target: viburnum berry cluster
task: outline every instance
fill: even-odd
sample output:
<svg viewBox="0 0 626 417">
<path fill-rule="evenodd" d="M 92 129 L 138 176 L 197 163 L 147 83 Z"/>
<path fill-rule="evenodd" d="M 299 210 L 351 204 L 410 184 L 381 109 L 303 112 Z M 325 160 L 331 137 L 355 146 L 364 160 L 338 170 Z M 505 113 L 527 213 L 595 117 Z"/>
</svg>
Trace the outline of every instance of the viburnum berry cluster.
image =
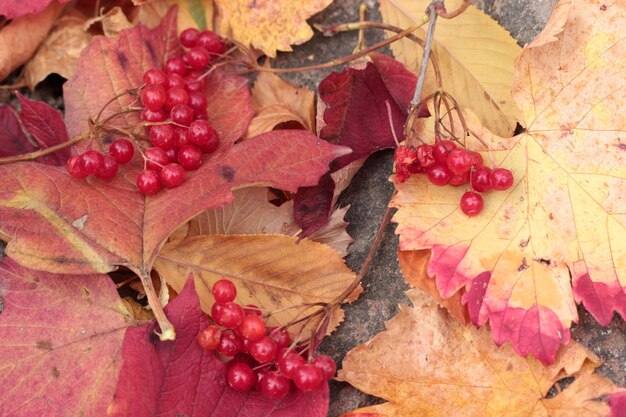
<svg viewBox="0 0 626 417">
<path fill-rule="evenodd" d="M 140 118 L 147 131 L 143 141 L 134 136 L 115 140 L 111 143 L 108 154 L 92 149 L 71 158 L 67 164 L 67 170 L 73 177 L 83 179 L 91 175 L 104 179 L 114 178 L 118 170 L 118 165 L 132 160 L 136 146 L 144 160 L 144 170 L 139 173 L 136 182 L 137 188 L 143 195 L 155 195 L 162 187 L 171 188 L 177 187 L 184 182 L 185 172 L 198 169 L 203 161 L 203 154 L 209 154 L 219 148 L 219 135 L 207 121 L 207 99 L 204 92 L 207 76 L 210 72 L 216 59 L 226 52 L 226 42 L 218 34 L 189 28 L 182 32 L 179 39 L 184 48 L 183 52 L 169 59 L 162 70 L 155 68 L 148 69 L 143 76 L 144 85 L 135 91 L 142 106 L 134 110 L 140 111 Z M 150 146 L 143 146 L 147 141 Z"/>
<path fill-rule="evenodd" d="M 439 186 L 451 185 L 459 187 L 469 183 L 469 190 L 462 195 L 460 202 L 460 208 L 467 216 L 476 216 L 482 211 L 484 202 L 481 194 L 492 190 L 505 191 L 513 185 L 513 173 L 505 168 L 495 168 L 491 169 L 485 165 L 482 157 L 479 153 L 457 146 L 455 142 L 450 140 L 439 140 L 437 137 L 434 145 L 422 144 L 416 147 L 406 146 L 399 146 L 396 151 L 394 157 L 396 168 L 395 180 L 399 183 L 403 183 L 413 174 L 424 173 L 432 184 Z"/>
<path fill-rule="evenodd" d="M 312 391 L 334 376 L 336 369 L 335 361 L 329 355 L 306 355 L 308 345 L 298 345 L 292 342 L 289 332 L 283 327 L 267 327 L 266 319 L 259 308 L 253 305 L 242 306 L 235 302 L 237 291 L 235 285 L 227 279 L 222 279 L 213 284 L 212 293 L 215 300 L 211 313 L 214 322 L 198 334 L 197 340 L 201 347 L 208 351 L 216 351 L 225 357 L 231 358 L 228 362 L 228 368 L 226 376 L 228 385 L 234 390 L 244 392 L 255 389 L 272 399 L 284 398 L 292 388 L 292 384 L 302 392 Z"/>
</svg>

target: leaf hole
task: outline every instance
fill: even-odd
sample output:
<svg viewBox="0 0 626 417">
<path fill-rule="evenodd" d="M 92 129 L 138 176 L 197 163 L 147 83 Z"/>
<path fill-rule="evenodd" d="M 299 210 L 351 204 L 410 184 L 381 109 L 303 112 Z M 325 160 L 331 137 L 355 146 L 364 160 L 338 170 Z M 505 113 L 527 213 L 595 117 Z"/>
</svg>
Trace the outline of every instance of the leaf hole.
<svg viewBox="0 0 626 417">
<path fill-rule="evenodd" d="M 547 393 L 545 398 L 548 399 L 555 397 L 558 395 L 570 385 L 574 382 L 575 378 L 573 377 L 566 377 L 556 381 Z"/>
</svg>

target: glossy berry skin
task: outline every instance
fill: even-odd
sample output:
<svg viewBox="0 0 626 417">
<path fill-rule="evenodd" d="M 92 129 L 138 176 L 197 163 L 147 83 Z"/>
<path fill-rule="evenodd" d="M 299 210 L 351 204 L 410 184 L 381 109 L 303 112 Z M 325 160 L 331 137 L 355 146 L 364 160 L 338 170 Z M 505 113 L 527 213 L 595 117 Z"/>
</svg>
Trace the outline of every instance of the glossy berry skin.
<svg viewBox="0 0 626 417">
<path fill-rule="evenodd" d="M 453 186 L 460 186 L 469 183 L 470 173 L 468 170 L 467 172 L 460 174 L 454 174 L 450 180 L 449 184 Z"/>
<path fill-rule="evenodd" d="M 107 180 L 113 178 L 117 174 L 118 170 L 118 163 L 116 159 L 111 155 L 105 155 L 103 163 L 97 171 L 96 170 L 95 176 L 98 178 Z"/>
<path fill-rule="evenodd" d="M 88 173 L 84 171 L 84 170 L 80 162 L 80 155 L 74 155 L 68 159 L 66 164 L 66 168 L 69 174 L 73 177 L 79 179 L 83 179 L 87 177 Z"/>
<path fill-rule="evenodd" d="M 213 285 L 212 290 L 212 294 L 214 298 L 217 303 L 223 303 L 232 302 L 236 298 L 237 292 L 236 286 L 228 279 L 220 279 Z"/>
<path fill-rule="evenodd" d="M 293 379 L 294 374 L 295 370 L 305 364 L 305 360 L 302 356 L 295 352 L 289 350 L 278 362 L 278 368 L 282 374 L 288 378 Z"/>
<path fill-rule="evenodd" d="M 165 150 L 159 147 L 153 147 L 148 149 L 144 152 L 146 159 L 146 169 L 151 170 L 156 172 L 160 172 L 164 166 L 169 163 L 169 159 L 167 154 Z"/>
<path fill-rule="evenodd" d="M 293 373 L 293 381 L 297 388 L 304 392 L 308 392 L 313 390 L 317 388 L 321 384 L 324 379 L 322 372 L 319 368 L 311 364 L 304 364 L 296 369 Z"/>
<path fill-rule="evenodd" d="M 267 336 L 263 336 L 261 339 L 253 343 L 250 347 L 250 355 L 261 364 L 271 362 L 275 358 L 277 350 L 277 346 L 273 339 Z"/>
<path fill-rule="evenodd" d="M 434 158 L 437 163 L 446 165 L 448 154 L 456 148 L 456 144 L 452 141 L 448 140 L 444 140 L 436 143 L 433 147 L 432 153 Z"/>
<path fill-rule="evenodd" d="M 170 58 L 166 63 L 164 68 L 166 73 L 171 74 L 177 74 L 184 78 L 188 72 L 186 65 L 181 57 L 175 56 L 177 57 Z"/>
<path fill-rule="evenodd" d="M 203 330 L 199 332 L 197 336 L 197 340 L 202 349 L 211 351 L 216 349 L 219 345 L 220 340 L 221 336 L 221 331 L 219 327 L 214 325 L 209 325 Z"/>
<path fill-rule="evenodd" d="M 185 82 L 183 77 L 182 77 L 178 74 L 167 74 L 167 78 L 165 83 L 166 91 L 169 89 L 176 88 L 184 88 L 185 86 Z"/>
<path fill-rule="evenodd" d="M 451 151 L 448 155 L 446 162 L 447 166 L 454 174 L 459 175 L 467 173 L 470 169 L 472 165 L 472 157 L 469 151 L 465 149 L 460 148 L 456 148 Z"/>
<path fill-rule="evenodd" d="M 481 192 L 486 192 L 490 190 L 489 177 L 491 172 L 490 168 L 483 166 L 474 169 L 471 175 L 471 186 L 474 191 Z"/>
<path fill-rule="evenodd" d="M 94 175 L 104 162 L 104 155 L 100 152 L 93 150 L 88 150 L 80 156 L 79 162 L 83 171 L 87 173 L 87 175 Z"/>
<path fill-rule="evenodd" d="M 275 371 L 270 371 L 264 374 L 259 382 L 258 387 L 265 397 L 272 399 L 279 399 L 285 397 L 289 392 L 291 383 L 289 379 L 284 376 L 279 374 Z"/>
<path fill-rule="evenodd" d="M 139 192 L 147 196 L 156 194 L 161 188 L 161 184 L 159 175 L 155 172 L 150 170 L 144 170 L 138 175 L 136 183 Z"/>
<path fill-rule="evenodd" d="M 195 145 L 183 145 L 178 151 L 178 163 L 186 170 L 196 170 L 201 166 L 202 162 L 202 152 L 200 148 Z"/>
<path fill-rule="evenodd" d="M 187 51 L 186 55 L 188 63 L 190 67 L 196 70 L 201 70 L 206 68 L 210 62 L 211 58 L 207 50 L 200 46 L 196 46 Z"/>
<path fill-rule="evenodd" d="M 239 333 L 246 339 L 255 342 L 261 339 L 265 336 L 266 329 L 266 325 L 264 320 L 259 316 L 253 314 L 245 316 L 244 319 L 239 327 Z"/>
<path fill-rule="evenodd" d="M 169 110 L 173 109 L 176 105 L 186 105 L 189 100 L 189 96 L 186 90 L 182 87 L 175 87 L 167 90 L 166 93 L 166 97 L 167 97 L 165 105 L 165 109 L 169 111 Z"/>
<path fill-rule="evenodd" d="M 207 105 L 207 98 L 203 93 L 199 92 L 189 92 L 189 98 L 188 105 L 197 113 L 201 113 L 206 111 Z"/>
<path fill-rule="evenodd" d="M 217 350 L 220 353 L 226 356 L 230 356 L 232 357 L 236 355 L 240 352 L 242 344 L 242 339 L 231 331 L 226 332 L 222 332 Z"/>
<path fill-rule="evenodd" d="M 143 76 L 143 80 L 146 84 L 151 85 L 161 85 L 165 84 L 167 78 L 164 72 L 155 68 L 151 68 L 145 72 Z"/>
<path fill-rule="evenodd" d="M 127 163 L 133 159 L 134 153 L 134 147 L 131 141 L 124 139 L 117 139 L 112 142 L 109 148 L 109 152 L 116 160 L 118 164 L 123 164 Z"/>
<path fill-rule="evenodd" d="M 185 104 L 180 104 L 173 106 L 170 112 L 170 117 L 173 122 L 184 126 L 188 126 L 192 123 L 194 119 L 194 115 L 193 111 L 190 107 Z"/>
<path fill-rule="evenodd" d="M 228 328 L 233 329 L 241 325 L 244 318 L 243 308 L 237 304 L 232 302 L 222 303 L 215 302 L 212 307 L 211 316 L 216 323 Z"/>
<path fill-rule="evenodd" d="M 171 148 L 167 150 L 166 153 L 168 157 L 168 162 L 171 163 L 177 163 L 177 158 L 178 150 L 175 148 Z"/>
<path fill-rule="evenodd" d="M 161 110 L 154 112 L 146 108 L 144 108 L 140 114 L 140 118 L 142 121 L 149 122 L 162 122 L 166 120 L 167 120 L 168 116 L 166 112 L 162 110 Z"/>
<path fill-rule="evenodd" d="M 439 186 L 443 186 L 447 185 L 450 181 L 452 179 L 453 175 L 446 165 L 440 164 L 436 164 L 427 169 L 427 175 L 430 182 L 435 185 Z"/>
<path fill-rule="evenodd" d="M 326 355 L 319 355 L 313 359 L 311 363 L 314 366 L 320 369 L 324 378 L 324 379 L 328 380 L 332 378 L 335 374 L 336 370 L 336 364 L 334 360 L 330 356 Z"/>
<path fill-rule="evenodd" d="M 164 88 L 160 85 L 150 85 L 144 88 L 141 94 L 141 100 L 144 106 L 150 110 L 155 112 L 161 109 L 165 104 L 166 100 L 166 96 Z"/>
<path fill-rule="evenodd" d="M 176 148 L 180 148 L 183 146 L 190 144 L 190 143 L 187 138 L 187 132 L 188 128 L 184 127 L 177 127 L 176 125 L 175 130 L 175 146 Z"/>
<path fill-rule="evenodd" d="M 513 175 L 511 171 L 507 169 L 501 168 L 496 168 L 491 171 L 489 178 L 489 184 L 491 188 L 497 190 L 501 191 L 506 190 L 512 186 L 513 182 Z"/>
<path fill-rule="evenodd" d="M 472 151 L 470 151 L 470 153 L 472 160 L 472 166 L 475 167 L 481 167 L 484 165 L 484 161 L 482 156 L 480 153 Z"/>
<path fill-rule="evenodd" d="M 220 141 L 218 133 L 211 127 L 210 126 L 209 133 L 209 139 L 207 143 L 203 145 L 200 146 L 202 151 L 205 153 L 212 153 L 218 149 L 220 144 Z"/>
<path fill-rule="evenodd" d="M 189 48 L 194 47 L 197 43 L 200 33 L 197 29 L 193 28 L 188 28 L 181 33 L 179 37 L 180 42 L 184 47 Z"/>
<path fill-rule="evenodd" d="M 202 73 L 198 71 L 194 71 L 185 77 L 185 89 L 190 93 L 194 92 L 197 93 L 202 93 L 206 85 L 206 78 L 202 78 Z"/>
<path fill-rule="evenodd" d="M 276 343 L 278 347 L 288 347 L 291 343 L 291 338 L 289 332 L 284 328 L 272 327 L 274 328 L 269 329 L 268 334 Z"/>
<path fill-rule="evenodd" d="M 184 182 L 185 176 L 185 171 L 179 164 L 175 163 L 170 163 L 165 165 L 161 171 L 160 174 L 161 181 L 164 186 L 168 188 L 174 188 L 180 186 Z"/>
<path fill-rule="evenodd" d="M 202 31 L 199 37 L 196 45 L 202 47 L 213 56 L 219 55 L 223 54 L 226 50 L 226 45 L 224 41 L 220 36 L 213 32 L 209 31 Z"/>
<path fill-rule="evenodd" d="M 236 362 L 230 366 L 227 372 L 227 381 L 229 386 L 234 390 L 240 392 L 245 392 L 250 390 L 255 385 L 257 378 L 254 372 L 248 364 L 241 362 Z"/>
<path fill-rule="evenodd" d="M 206 121 L 202 120 L 196 120 L 191 123 L 187 132 L 187 139 L 192 143 L 200 146 L 205 145 L 211 140 L 214 132 L 211 126 Z"/>
<path fill-rule="evenodd" d="M 159 125 L 151 126 L 149 134 L 150 141 L 154 146 L 162 148 L 164 150 L 172 149 L 175 145 L 175 132 L 174 127 L 170 124 Z"/>
<path fill-rule="evenodd" d="M 482 211 L 484 203 L 483 202 L 482 196 L 478 193 L 471 191 L 467 191 L 461 198 L 460 205 L 462 212 L 471 217 L 478 215 Z"/>
</svg>

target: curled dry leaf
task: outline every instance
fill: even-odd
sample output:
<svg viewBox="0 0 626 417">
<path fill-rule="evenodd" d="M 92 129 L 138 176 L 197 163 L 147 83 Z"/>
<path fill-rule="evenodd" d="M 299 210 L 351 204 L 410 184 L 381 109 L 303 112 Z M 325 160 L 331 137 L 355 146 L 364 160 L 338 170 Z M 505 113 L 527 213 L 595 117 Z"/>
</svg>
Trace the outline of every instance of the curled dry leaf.
<svg viewBox="0 0 626 417">
<path fill-rule="evenodd" d="M 303 240 L 296 244 L 296 238 L 279 235 L 201 235 L 165 245 L 155 263 L 157 270 L 176 291 L 181 290 L 188 275 L 193 272 L 203 311 L 210 312 L 214 301 L 210 290 L 214 283 L 225 276 L 234 282 L 238 289 L 237 302 L 243 305 L 252 303 L 267 312 L 275 312 L 268 321 L 273 325 L 285 325 L 319 309 L 314 303 L 328 303 L 335 300 L 354 280 L 355 274 L 347 267 L 339 254 L 328 246 L 307 240 Z M 343 311 L 336 307 L 327 330 L 331 331 L 343 320 Z M 302 327 L 301 323 L 289 329 L 295 334 Z M 318 323 L 320 315 L 306 328 L 310 330 Z M 302 337 L 309 337 L 309 333 L 305 332 Z"/>
<path fill-rule="evenodd" d="M 544 363 L 552 363 L 560 344 L 569 342 L 571 322 L 577 320 L 576 301 L 581 301 L 601 324 L 608 325 L 615 311 L 626 318 L 626 239 L 626 219 L 623 214 L 626 185 L 626 155 L 622 143 L 625 130 L 624 113 L 617 110 L 626 99 L 625 79 L 626 63 L 620 58 L 625 52 L 626 43 L 615 28 L 626 25 L 626 14 L 623 8 L 612 6 L 601 8 L 593 1 L 575 2 L 561 1 L 554 12 L 568 17 L 551 19 L 552 24 L 564 24 L 560 28 L 550 27 L 523 51 L 517 62 L 513 95 L 522 109 L 527 129 L 524 134 L 508 139 L 497 137 L 482 127 L 476 117 L 466 113 L 468 122 L 490 149 L 496 165 L 511 169 L 516 177 L 513 186 L 508 191 L 485 194 L 485 207 L 480 215 L 469 218 L 462 213 L 458 202 L 464 189 L 433 186 L 423 178 L 414 178 L 398 186 L 398 193 L 392 204 L 400 209 L 396 215 L 401 250 L 433 249 L 427 273 L 435 277 L 438 290 L 445 299 L 463 290 L 472 321 L 480 326 L 489 320 L 494 340 L 499 344 L 509 340 L 521 355 L 533 354 Z M 477 141 L 468 139 L 470 149 L 483 149 Z"/>
<path fill-rule="evenodd" d="M 27 417 L 72 415 L 99 416 L 106 415 L 107 407 L 113 395 L 121 363 L 120 352 L 126 329 L 131 320 L 117 293 L 115 286 L 107 275 L 76 276 L 72 275 L 58 275 L 25 269 L 7 257 L 0 262 L 0 414 Z"/>
<path fill-rule="evenodd" d="M 277 51 L 291 51 L 291 45 L 303 44 L 313 36 L 313 32 L 306 20 L 331 4 L 333 0 L 314 0 L 305 2 L 298 0 L 285 0 L 281 1 L 267 0 L 260 0 L 253 2 L 245 0 L 216 0 L 219 13 L 219 22 L 217 26 L 221 34 L 225 35 L 245 45 L 249 45 L 262 51 L 270 57 L 275 57 Z"/>
<path fill-rule="evenodd" d="M 105 13 L 95 17 L 86 21 L 83 27 L 86 31 L 96 24 L 101 24 L 103 34 L 108 37 L 114 37 L 119 35 L 122 30 L 130 28 L 132 26 L 121 7 L 113 7 Z"/>
<path fill-rule="evenodd" d="M 521 124 L 522 116 L 511 95 L 514 61 L 521 49 L 507 31 L 485 13 L 470 5 L 466 11 L 453 19 L 438 19 L 433 44 L 432 52 L 440 67 L 443 89 L 452 94 L 458 101 L 461 107 L 469 107 L 473 109 L 488 128 L 501 136 L 508 136 L 512 134 L 519 120 Z M 405 29 L 421 19 L 431 0 L 381 0 L 380 5 L 383 22 Z M 391 45 L 394 56 L 411 70 L 418 74 L 423 51 L 422 47 L 405 38 Z M 437 89 L 432 65 L 428 67 L 424 92 L 431 92 Z M 460 4 L 461 0 L 446 1 L 446 9 L 453 10 Z M 415 32 L 423 40 L 426 33 L 421 29 Z"/>
<path fill-rule="evenodd" d="M 425 295 L 418 290 L 410 290 L 407 294 L 415 307 L 401 306 L 401 312 L 386 324 L 387 330 L 347 354 L 338 378 L 351 384 L 364 392 L 384 398 L 386 403 L 349 412 L 345 417 L 396 417 L 411 416 L 446 417 L 451 416 L 470 417 L 565 417 L 569 416 L 586 417 L 608 416 L 610 409 L 608 402 L 609 395 L 619 390 L 608 380 L 592 373 L 601 361 L 574 341 L 561 351 L 552 365 L 545 366 L 533 357 L 521 358 L 508 346 L 496 347 L 491 340 L 487 330 L 464 326 L 441 310 Z M 548 398 L 548 391 L 557 381 L 567 377 L 575 378 L 573 383 L 555 396 Z"/>
</svg>

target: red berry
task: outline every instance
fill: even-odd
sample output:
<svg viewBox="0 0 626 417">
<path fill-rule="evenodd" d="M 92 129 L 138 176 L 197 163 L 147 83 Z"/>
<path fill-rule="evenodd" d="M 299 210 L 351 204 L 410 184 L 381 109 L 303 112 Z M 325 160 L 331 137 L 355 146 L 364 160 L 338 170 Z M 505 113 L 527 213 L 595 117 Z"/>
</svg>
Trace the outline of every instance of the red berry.
<svg viewBox="0 0 626 417">
<path fill-rule="evenodd" d="M 208 120 L 208 114 L 207 110 L 201 110 L 203 111 L 195 112 L 195 120 Z"/>
<path fill-rule="evenodd" d="M 449 140 L 445 140 L 443 141 L 438 141 L 433 147 L 432 154 L 436 161 L 441 164 L 445 164 L 449 153 L 456 148 L 455 143 Z"/>
<path fill-rule="evenodd" d="M 255 385 L 257 378 L 254 372 L 248 364 L 241 362 L 236 362 L 230 366 L 227 372 L 227 382 L 232 389 L 239 392 L 245 392 L 250 390 Z"/>
<path fill-rule="evenodd" d="M 111 155 L 105 155 L 103 163 L 100 167 L 95 174 L 96 177 L 102 179 L 111 179 L 117 174 L 118 170 L 118 163 L 115 157 Z"/>
<path fill-rule="evenodd" d="M 501 168 L 494 168 L 491 172 L 489 176 L 489 184 L 492 189 L 503 191 L 511 187 L 513 183 L 513 175 L 511 171 L 507 169 Z"/>
<path fill-rule="evenodd" d="M 104 161 L 104 156 L 102 153 L 95 150 L 89 150 L 80 155 L 79 162 L 83 171 L 89 175 L 95 174 L 98 169 L 103 165 Z"/>
<path fill-rule="evenodd" d="M 166 153 L 168 157 L 168 162 L 171 163 L 177 163 L 177 159 L 178 151 L 176 148 L 171 148 L 167 150 Z"/>
<path fill-rule="evenodd" d="M 143 76 L 143 80 L 146 84 L 151 85 L 161 85 L 165 84 L 166 80 L 166 76 L 164 72 L 155 68 L 151 68 L 145 72 Z"/>
<path fill-rule="evenodd" d="M 185 175 L 185 171 L 179 164 L 171 163 L 164 166 L 160 173 L 161 182 L 165 187 L 170 188 L 174 188 L 180 186 L 184 181 Z"/>
<path fill-rule="evenodd" d="M 187 138 L 187 132 L 188 128 L 184 127 L 177 127 L 176 125 L 175 130 L 175 147 L 178 148 L 190 144 L 190 143 Z"/>
<path fill-rule="evenodd" d="M 220 144 L 220 141 L 218 133 L 211 127 L 210 126 L 209 133 L 209 139 L 207 143 L 203 145 L 200 146 L 202 151 L 205 153 L 212 153 L 217 150 Z"/>
<path fill-rule="evenodd" d="M 286 347 L 291 344 L 291 340 L 289 332 L 285 328 L 281 327 L 274 327 L 269 329 L 268 334 L 276 343 L 278 347 Z"/>
<path fill-rule="evenodd" d="M 183 77 L 182 77 L 178 74 L 168 74 L 167 77 L 165 85 L 167 92 L 167 89 L 178 88 L 184 88 L 185 86 L 185 82 Z"/>
<path fill-rule="evenodd" d="M 468 170 L 467 172 L 460 174 L 454 174 L 450 180 L 449 184 L 455 186 L 460 186 L 465 184 L 469 182 L 470 173 Z"/>
<path fill-rule="evenodd" d="M 153 147 L 146 150 L 144 154 L 147 159 L 146 162 L 146 169 L 151 170 L 156 172 L 160 172 L 163 167 L 168 164 L 169 160 L 168 156 L 165 150 L 159 147 Z"/>
<path fill-rule="evenodd" d="M 156 172 L 149 170 L 144 170 L 138 175 L 136 183 L 138 189 L 142 194 L 147 195 L 153 195 L 157 193 L 161 188 L 161 184 L 159 176 Z"/>
<path fill-rule="evenodd" d="M 179 36 L 180 42 L 184 47 L 189 48 L 195 46 L 201 33 L 197 29 L 193 28 L 188 28 L 183 31 Z"/>
<path fill-rule="evenodd" d="M 489 167 L 481 166 L 474 169 L 471 174 L 471 186 L 474 191 L 481 192 L 485 192 L 490 191 L 489 178 L 491 171 Z"/>
<path fill-rule="evenodd" d="M 177 104 L 171 109 L 170 113 L 170 117 L 174 123 L 185 126 L 189 126 L 193 122 L 194 118 L 194 114 L 192 109 L 188 106 L 184 104 Z"/>
<path fill-rule="evenodd" d="M 225 331 L 227 332 L 222 332 L 217 350 L 220 353 L 226 356 L 234 356 L 240 352 L 242 344 L 242 339 L 231 331 Z"/>
<path fill-rule="evenodd" d="M 178 151 L 178 163 L 186 170 L 193 170 L 197 169 L 201 166 L 202 162 L 202 152 L 200 148 L 195 145 L 183 145 Z"/>
<path fill-rule="evenodd" d="M 417 158 L 421 167 L 428 168 L 436 163 L 435 159 L 433 155 L 433 148 L 431 145 L 424 144 L 417 146 L 416 150 Z"/>
<path fill-rule="evenodd" d="M 124 164 L 128 162 L 133 158 L 134 154 L 134 147 L 131 141 L 124 139 L 117 139 L 111 143 L 109 148 L 109 152 L 116 160 L 120 164 Z"/>
<path fill-rule="evenodd" d="M 427 169 L 427 174 L 428 178 L 432 184 L 439 186 L 443 186 L 447 185 L 450 181 L 452 179 L 453 175 L 449 169 L 445 165 L 441 164 L 436 164 Z"/>
<path fill-rule="evenodd" d="M 166 73 L 171 74 L 177 74 L 183 77 L 187 75 L 188 71 L 184 62 L 182 58 L 178 56 L 169 59 L 166 63 L 164 68 Z"/>
<path fill-rule="evenodd" d="M 167 90 L 166 95 L 167 99 L 165 105 L 165 109 L 169 110 L 173 109 L 176 105 L 186 105 L 189 100 L 189 96 L 187 92 L 184 88 L 180 87 L 175 87 Z"/>
<path fill-rule="evenodd" d="M 313 359 L 311 363 L 316 367 L 320 369 L 324 378 L 327 380 L 331 379 L 334 375 L 336 371 L 336 364 L 334 360 L 330 356 L 326 355 L 319 355 Z"/>
<path fill-rule="evenodd" d="M 470 152 L 472 159 L 472 166 L 475 167 L 479 167 L 483 166 L 484 163 L 482 155 L 480 153 L 472 151 L 470 151 Z"/>
<path fill-rule="evenodd" d="M 319 368 L 311 364 L 304 364 L 297 368 L 293 373 L 293 378 L 294 383 L 301 391 L 306 392 L 311 391 L 315 389 L 321 384 L 324 379 L 322 372 Z"/>
<path fill-rule="evenodd" d="M 248 315 L 243 319 L 242 323 L 239 327 L 239 331 L 242 336 L 250 341 L 255 342 L 259 340 L 265 336 L 266 328 L 266 324 L 264 320 L 259 316 L 252 314 L 253 315 Z"/>
<path fill-rule="evenodd" d="M 480 194 L 472 191 L 468 191 L 461 196 L 460 204 L 461 210 L 467 215 L 471 217 L 478 215 L 482 211 L 483 207 L 483 200 Z"/>
<path fill-rule="evenodd" d="M 187 138 L 190 142 L 200 146 L 205 145 L 211 140 L 214 131 L 210 125 L 206 121 L 202 120 L 196 120 L 191 123 L 187 132 Z"/>
<path fill-rule="evenodd" d="M 189 92 L 189 100 L 188 105 L 197 113 L 206 112 L 207 106 L 207 98 L 203 93 L 199 92 Z"/>
<path fill-rule="evenodd" d="M 273 339 L 267 336 L 263 336 L 261 339 L 253 343 L 250 347 L 250 355 L 256 360 L 260 363 L 269 363 L 275 358 L 277 350 L 277 346 Z"/>
<path fill-rule="evenodd" d="M 269 371 L 263 375 L 259 382 L 259 389 L 267 398 L 274 399 L 279 399 L 285 397 L 289 393 L 290 387 L 290 381 L 285 377 L 279 374 L 275 371 Z"/>
<path fill-rule="evenodd" d="M 199 70 L 205 69 L 208 65 L 211 59 L 211 57 L 207 50 L 199 46 L 195 46 L 186 53 L 187 61 L 190 67 L 194 69 Z"/>
<path fill-rule="evenodd" d="M 213 32 L 209 31 L 202 31 L 199 37 L 196 45 L 202 47 L 213 56 L 223 54 L 226 50 L 226 45 L 224 41 L 220 36 Z"/>
<path fill-rule="evenodd" d="M 167 150 L 175 146 L 175 132 L 174 127 L 170 124 L 164 124 L 160 125 L 151 126 L 149 134 L 150 141 L 154 146 L 162 148 L 163 150 Z"/>
<path fill-rule="evenodd" d="M 460 148 L 456 148 L 451 151 L 448 155 L 446 162 L 448 168 L 455 174 L 460 175 L 468 172 L 472 165 L 472 157 L 469 151 L 465 149 Z"/>
<path fill-rule="evenodd" d="M 232 302 L 236 298 L 237 292 L 236 286 L 228 279 L 220 279 L 213 285 L 212 289 L 212 293 L 214 298 L 217 303 L 223 303 Z"/>
<path fill-rule="evenodd" d="M 193 92 L 202 93 L 205 87 L 206 83 L 206 78 L 202 78 L 202 73 L 198 71 L 194 71 L 185 77 L 185 88 L 189 93 Z"/>
<path fill-rule="evenodd" d="M 220 340 L 221 336 L 221 331 L 219 327 L 214 325 L 208 325 L 205 329 L 198 333 L 197 340 L 203 350 L 215 350 L 219 345 Z"/>
<path fill-rule="evenodd" d="M 294 373 L 296 369 L 305 364 L 305 360 L 302 356 L 295 352 L 289 350 L 278 362 L 278 368 L 282 374 L 291 379 L 293 378 Z"/>
<path fill-rule="evenodd" d="M 168 119 L 167 113 L 165 113 L 162 109 L 155 112 L 148 110 L 150 109 L 144 108 L 141 113 L 139 118 L 143 121 L 148 122 L 162 122 Z"/>
<path fill-rule="evenodd" d="M 244 318 L 244 313 L 242 307 L 233 302 L 219 303 L 215 302 L 213 305 L 211 312 L 213 319 L 216 323 L 228 328 L 233 329 L 239 326 L 242 322 Z"/>
<path fill-rule="evenodd" d="M 166 96 L 164 88 L 160 85 L 150 85 L 143 89 L 141 96 L 141 100 L 144 106 L 148 109 L 155 112 L 161 109 L 164 105 L 166 101 Z"/>
<path fill-rule="evenodd" d="M 81 164 L 79 155 L 75 155 L 68 159 L 66 164 L 66 168 L 69 174 L 73 177 L 79 179 L 84 179 L 89 175 L 84 170 Z"/>
</svg>

